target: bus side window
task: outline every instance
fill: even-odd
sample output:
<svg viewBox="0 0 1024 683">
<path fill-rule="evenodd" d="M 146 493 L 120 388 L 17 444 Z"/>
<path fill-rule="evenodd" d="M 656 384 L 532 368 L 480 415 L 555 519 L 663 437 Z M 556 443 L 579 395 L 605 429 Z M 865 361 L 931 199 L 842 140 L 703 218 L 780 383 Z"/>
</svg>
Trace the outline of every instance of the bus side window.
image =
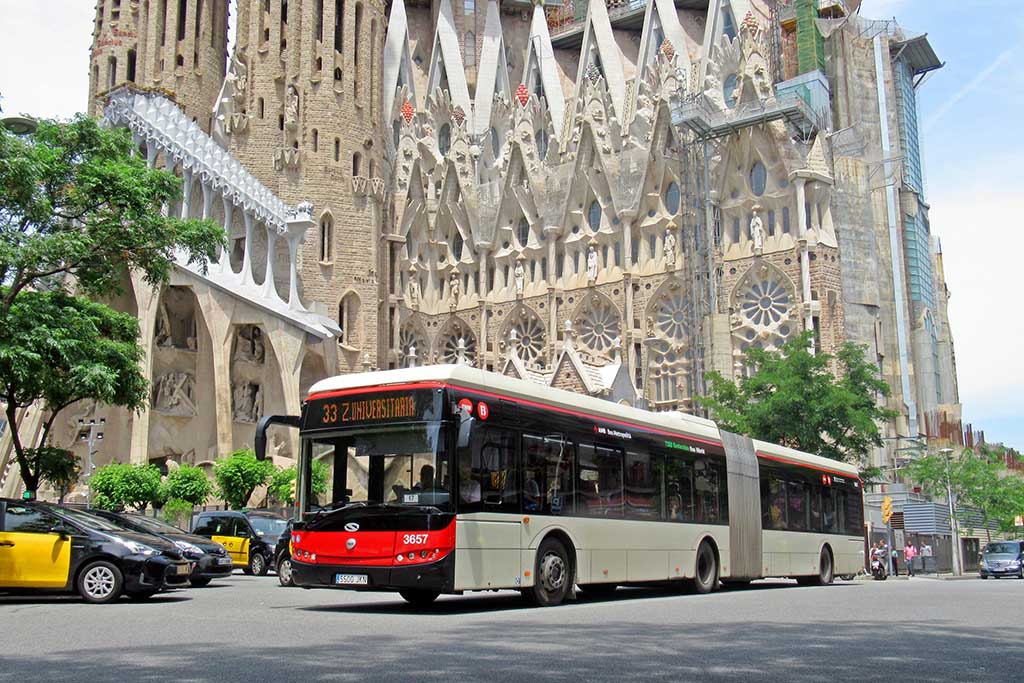
<svg viewBox="0 0 1024 683">
<path fill-rule="evenodd" d="M 574 493 L 573 480 L 575 453 L 573 445 L 558 434 L 542 436 L 538 435 L 523 434 L 523 511 L 544 514 L 561 515 L 570 514 L 574 511 L 573 502 Z"/>
<path fill-rule="evenodd" d="M 837 533 L 839 530 L 837 522 L 837 517 L 835 495 L 834 489 L 830 488 L 825 488 L 822 492 L 822 504 L 823 531 L 826 533 Z"/>
<path fill-rule="evenodd" d="M 658 519 L 660 515 L 659 501 L 661 497 L 661 468 L 656 465 L 658 456 L 643 449 L 631 450 L 626 452 L 625 483 L 625 517 L 629 519 Z"/>
<path fill-rule="evenodd" d="M 505 429 L 475 426 L 468 448 L 459 449 L 459 509 L 463 511 L 519 511 L 515 433 Z"/>
<path fill-rule="evenodd" d="M 578 515 L 622 518 L 623 514 L 623 452 L 619 450 L 591 444 L 581 443 L 579 449 L 576 511 Z"/>
<path fill-rule="evenodd" d="M 683 456 L 668 452 L 665 456 L 665 470 L 666 520 L 685 522 L 695 520 L 693 481 L 693 467 L 691 462 Z"/>
</svg>

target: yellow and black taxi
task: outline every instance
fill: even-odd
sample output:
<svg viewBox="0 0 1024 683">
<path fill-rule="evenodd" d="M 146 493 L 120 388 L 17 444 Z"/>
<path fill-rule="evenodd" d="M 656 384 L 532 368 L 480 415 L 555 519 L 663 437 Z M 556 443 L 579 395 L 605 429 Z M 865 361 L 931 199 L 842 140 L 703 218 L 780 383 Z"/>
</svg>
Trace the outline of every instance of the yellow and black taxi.
<svg viewBox="0 0 1024 683">
<path fill-rule="evenodd" d="M 130 531 L 103 519 L 79 510 L 45 503 L 0 498 L 0 592 L 75 592 L 94 604 L 111 602 L 124 595 L 134 599 L 146 598 L 166 587 L 188 585 L 190 565 L 173 544 L 155 537 Z"/>
<path fill-rule="evenodd" d="M 174 544 L 191 566 L 190 584 L 195 587 L 207 586 L 212 580 L 230 576 L 233 570 L 233 562 L 224 545 L 205 537 L 188 533 L 179 528 L 168 523 L 142 514 L 90 509 L 90 513 L 104 518 L 129 530 L 156 536 Z"/>
<path fill-rule="evenodd" d="M 266 575 L 269 569 L 274 566 L 276 545 L 280 537 L 285 533 L 287 522 L 286 518 L 264 511 L 205 511 L 198 514 L 193 521 L 193 533 L 210 539 L 224 545 L 233 560 L 234 566 L 242 568 L 245 573 L 260 576 Z"/>
</svg>

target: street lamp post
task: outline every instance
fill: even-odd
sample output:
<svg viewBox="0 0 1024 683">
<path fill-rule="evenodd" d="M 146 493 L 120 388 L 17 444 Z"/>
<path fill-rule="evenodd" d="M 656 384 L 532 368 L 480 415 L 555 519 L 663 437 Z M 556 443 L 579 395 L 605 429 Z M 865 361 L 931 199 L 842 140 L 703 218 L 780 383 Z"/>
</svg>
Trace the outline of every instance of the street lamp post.
<svg viewBox="0 0 1024 683">
<path fill-rule="evenodd" d="M 91 477 L 94 468 L 93 457 L 96 451 L 96 442 L 102 440 L 104 435 L 102 430 L 105 426 L 105 418 L 100 418 L 98 422 L 94 419 L 87 420 L 79 419 L 79 427 L 80 439 L 88 442 L 87 463 L 87 468 L 85 476 L 89 480 L 88 499 L 88 503 L 90 507 L 92 502 Z M 87 429 L 89 433 L 85 433 Z"/>
<path fill-rule="evenodd" d="M 939 450 L 939 453 L 944 455 L 945 459 L 946 486 L 947 492 L 947 501 L 950 520 L 953 570 L 954 575 L 962 575 L 962 563 L 960 555 L 960 540 L 955 515 L 955 507 L 952 493 L 950 473 L 950 456 L 953 452 L 953 448 L 944 448 Z"/>
</svg>

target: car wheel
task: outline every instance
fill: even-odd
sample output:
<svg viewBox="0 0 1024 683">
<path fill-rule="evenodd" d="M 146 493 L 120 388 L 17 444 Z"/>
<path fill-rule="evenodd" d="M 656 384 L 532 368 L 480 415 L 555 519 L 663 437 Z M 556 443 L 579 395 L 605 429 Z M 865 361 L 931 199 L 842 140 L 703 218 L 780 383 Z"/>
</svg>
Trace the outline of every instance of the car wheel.
<svg viewBox="0 0 1024 683">
<path fill-rule="evenodd" d="M 524 592 L 537 606 L 555 606 L 561 603 L 569 593 L 573 583 L 573 572 L 568 552 L 564 544 L 556 538 L 548 537 L 541 543 L 536 556 L 534 579 L 534 587 Z"/>
<path fill-rule="evenodd" d="M 716 588 L 718 580 L 718 568 L 715 554 L 710 544 L 706 541 L 702 541 L 697 551 L 693 584 L 695 591 L 699 594 L 707 594 Z"/>
<path fill-rule="evenodd" d="M 248 568 L 250 574 L 257 576 L 265 576 L 268 572 L 268 563 L 262 554 L 256 552 L 251 555 Z"/>
<path fill-rule="evenodd" d="M 158 592 L 157 590 L 140 590 L 138 591 L 127 591 L 126 594 L 130 599 L 135 600 L 144 600 L 150 598 Z"/>
<path fill-rule="evenodd" d="M 118 566 L 106 561 L 97 561 L 86 566 L 80 573 L 77 580 L 77 588 L 79 593 L 86 601 L 97 604 L 113 602 L 121 595 L 123 584 L 123 576 Z"/>
<path fill-rule="evenodd" d="M 436 591 L 420 589 L 406 589 L 399 592 L 402 598 L 413 605 L 422 607 L 430 604 L 436 600 L 440 593 Z"/>
<path fill-rule="evenodd" d="M 292 576 L 292 567 L 290 557 L 283 557 L 277 564 L 276 572 L 281 586 L 286 587 L 294 587 L 295 585 Z"/>
<path fill-rule="evenodd" d="M 191 578 L 190 581 L 191 586 L 196 587 L 202 587 L 206 586 L 210 583 L 212 579 L 208 577 L 204 577 L 200 578 L 199 577 L 195 578 Z"/>
</svg>

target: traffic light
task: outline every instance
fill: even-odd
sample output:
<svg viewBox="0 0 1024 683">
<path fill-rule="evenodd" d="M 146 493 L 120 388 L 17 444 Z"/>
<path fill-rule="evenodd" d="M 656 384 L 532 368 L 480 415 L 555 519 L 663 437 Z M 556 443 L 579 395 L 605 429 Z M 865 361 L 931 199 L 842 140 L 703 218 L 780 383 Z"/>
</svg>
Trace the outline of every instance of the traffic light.
<svg viewBox="0 0 1024 683">
<path fill-rule="evenodd" d="M 297 496 L 297 479 L 291 479 L 289 485 L 290 499 L 294 501 Z"/>
<path fill-rule="evenodd" d="M 883 523 L 888 525 L 893 513 L 893 505 L 891 496 L 887 496 L 883 499 L 882 506 L 882 515 Z"/>
</svg>

